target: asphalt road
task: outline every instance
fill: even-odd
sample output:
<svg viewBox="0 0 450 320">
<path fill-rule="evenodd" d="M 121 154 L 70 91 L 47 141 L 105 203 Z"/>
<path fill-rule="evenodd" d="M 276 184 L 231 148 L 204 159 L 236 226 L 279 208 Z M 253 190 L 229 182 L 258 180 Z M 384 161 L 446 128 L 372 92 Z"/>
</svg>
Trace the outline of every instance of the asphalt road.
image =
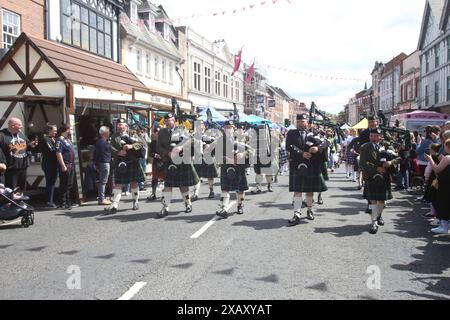
<svg viewBox="0 0 450 320">
<path fill-rule="evenodd" d="M 418 196 L 413 192 L 395 193 L 395 199 L 390 201 L 384 215 L 386 223 L 375 236 L 368 234 L 370 215 L 364 214 L 365 202 L 353 182 L 347 181 L 342 170 L 331 175 L 328 192 L 324 194 L 325 205 L 315 207 L 316 220 L 312 222 L 305 219 L 297 227 L 287 228 L 287 221 L 293 216 L 292 195 L 288 191 L 288 176 L 281 176 L 273 192 L 247 196 L 244 216 L 234 215 L 225 220 L 214 219 L 220 196 L 218 185 L 215 200 L 207 200 L 208 188 L 204 183 L 199 201 L 194 203 L 194 211 L 190 214 L 184 213 L 184 206 L 177 191 L 170 216 L 164 219 L 157 219 L 156 214 L 161 208 L 160 203 L 146 203 L 142 199 L 140 211 L 131 211 L 131 199 L 126 199 L 115 216 L 102 216 L 103 209 L 93 204 L 67 211 L 37 211 L 35 225 L 27 229 L 12 225 L 0 227 L 0 299 L 157 299 L 426 299 L 450 299 L 450 235 L 431 235 L 427 222 L 421 216 L 427 206 L 414 201 Z"/>
</svg>

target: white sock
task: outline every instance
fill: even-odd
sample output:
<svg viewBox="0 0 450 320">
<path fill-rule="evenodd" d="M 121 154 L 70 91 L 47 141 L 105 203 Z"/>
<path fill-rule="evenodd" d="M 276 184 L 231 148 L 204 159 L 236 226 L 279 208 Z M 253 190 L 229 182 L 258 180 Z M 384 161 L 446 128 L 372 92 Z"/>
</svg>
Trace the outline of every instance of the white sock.
<svg viewBox="0 0 450 320">
<path fill-rule="evenodd" d="M 186 206 L 187 205 L 191 205 L 191 201 L 190 197 L 189 192 L 182 192 L 181 195 L 182 193 L 183 200 Z"/>
<path fill-rule="evenodd" d="M 378 207 L 378 215 L 381 216 L 384 210 L 385 205 L 383 204 L 379 204 L 377 205 Z"/>
<path fill-rule="evenodd" d="M 378 218 L 379 214 L 378 209 L 378 205 L 376 204 L 371 204 L 370 206 L 372 210 L 371 219 L 372 217 L 372 222 L 376 222 Z"/>
<path fill-rule="evenodd" d="M 131 189 L 132 194 L 132 198 L 137 204 L 139 201 L 139 195 L 140 193 L 139 188 L 135 188 L 137 189 Z"/>
<path fill-rule="evenodd" d="M 111 204 L 111 208 L 116 208 L 117 210 L 122 194 L 122 190 L 120 189 L 113 189 L 113 203 Z"/>
<path fill-rule="evenodd" d="M 200 190 L 201 184 L 200 180 L 198 183 L 198 185 L 197 183 L 194 187 L 194 195 L 198 196 Z"/>
<path fill-rule="evenodd" d="M 311 209 L 313 204 L 313 196 L 306 196 L 306 200 L 307 206 L 310 210 Z"/>
<path fill-rule="evenodd" d="M 162 201 L 164 207 L 168 209 L 170 205 L 172 198 L 172 193 L 171 191 L 169 192 L 163 192 L 163 196 Z"/>
<path fill-rule="evenodd" d="M 244 199 L 244 194 L 242 193 L 237 193 L 237 201 L 238 205 L 243 205 Z"/>
<path fill-rule="evenodd" d="M 302 202 L 302 197 L 294 197 L 294 212 L 297 212 L 301 210 Z"/>
<path fill-rule="evenodd" d="M 225 210 L 227 210 L 229 206 L 230 199 L 230 195 L 229 192 L 227 192 L 223 191 L 221 197 L 222 205 Z"/>
<path fill-rule="evenodd" d="M 353 171 L 352 176 L 353 174 L 353 180 L 355 180 L 356 182 L 357 176 L 357 172 Z"/>
</svg>

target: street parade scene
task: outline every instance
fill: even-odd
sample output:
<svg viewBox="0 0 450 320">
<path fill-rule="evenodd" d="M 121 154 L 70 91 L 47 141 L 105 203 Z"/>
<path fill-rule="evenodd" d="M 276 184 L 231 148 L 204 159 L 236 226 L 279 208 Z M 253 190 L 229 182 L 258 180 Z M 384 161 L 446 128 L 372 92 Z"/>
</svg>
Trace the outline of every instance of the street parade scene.
<svg viewBox="0 0 450 320">
<path fill-rule="evenodd" d="M 346 4 L 322 0 L 312 5 L 296 0 L 245 3 L 195 0 L 190 4 L 174 0 L 157 3 L 146 0 L 0 0 L 0 169 L 0 300 L 285 300 L 442 300 L 450 298 L 450 69 L 450 0 L 399 0 L 381 22 L 371 41 L 381 41 L 382 50 L 365 43 L 368 34 L 343 21 L 354 19 L 361 21 L 372 18 L 350 16 L 365 6 L 359 0 Z M 208 317 L 219 310 L 181 305 L 175 314 Z M 266 51 L 259 41 L 246 39 L 256 32 L 256 24 L 276 48 Z M 245 309 L 249 315 L 270 315 L 270 304 Z M 303 11 L 323 10 L 325 28 Z M 241 305 L 230 307 L 230 314 L 241 314 Z M 291 40 L 298 26 L 299 40 Z M 249 27 L 239 34 L 243 24 Z"/>
</svg>

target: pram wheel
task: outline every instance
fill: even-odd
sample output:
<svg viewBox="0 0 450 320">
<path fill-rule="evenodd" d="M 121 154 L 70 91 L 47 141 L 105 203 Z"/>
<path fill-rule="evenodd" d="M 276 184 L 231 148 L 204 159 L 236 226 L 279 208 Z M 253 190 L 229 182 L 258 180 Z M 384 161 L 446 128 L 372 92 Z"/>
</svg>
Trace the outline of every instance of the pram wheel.
<svg viewBox="0 0 450 320">
<path fill-rule="evenodd" d="M 24 228 L 28 228 L 31 224 L 30 218 L 27 216 L 23 216 L 25 217 L 22 217 L 21 223 Z"/>
</svg>

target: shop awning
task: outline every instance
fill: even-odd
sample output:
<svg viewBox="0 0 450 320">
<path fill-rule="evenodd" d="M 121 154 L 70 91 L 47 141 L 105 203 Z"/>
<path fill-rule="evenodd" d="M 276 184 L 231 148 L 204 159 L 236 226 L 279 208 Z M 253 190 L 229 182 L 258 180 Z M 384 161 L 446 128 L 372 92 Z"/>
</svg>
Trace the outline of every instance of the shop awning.
<svg viewBox="0 0 450 320">
<path fill-rule="evenodd" d="M 59 105 L 64 98 L 65 97 L 59 96 L 55 96 L 33 95 L 13 95 L 11 96 L 0 96 L 0 101 L 17 102 L 32 102 Z"/>
</svg>

